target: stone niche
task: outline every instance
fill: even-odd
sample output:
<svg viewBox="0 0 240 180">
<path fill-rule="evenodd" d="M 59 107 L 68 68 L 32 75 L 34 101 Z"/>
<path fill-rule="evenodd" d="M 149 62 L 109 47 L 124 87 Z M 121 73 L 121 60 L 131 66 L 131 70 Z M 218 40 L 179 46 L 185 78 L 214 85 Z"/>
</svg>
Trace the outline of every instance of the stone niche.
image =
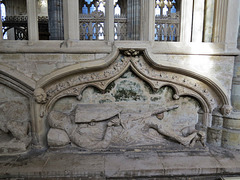
<svg viewBox="0 0 240 180">
<path fill-rule="evenodd" d="M 0 155 L 9 154 L 22 153 L 27 151 L 29 145 L 31 141 L 31 128 L 30 121 L 31 123 L 30 110 L 29 99 L 25 96 L 18 92 L 6 86 L 7 85 L 0 84 L 0 140 Z"/>
<path fill-rule="evenodd" d="M 211 130 L 212 123 L 213 111 L 218 113 L 220 117 L 227 116 L 231 111 L 228 99 L 224 92 L 211 80 L 192 72 L 156 65 L 147 55 L 144 51 L 132 50 L 123 50 L 106 65 L 87 69 L 77 69 L 76 65 L 55 73 L 56 77 L 49 76 L 50 81 L 42 82 L 39 86 L 38 90 L 43 97 L 37 101 L 41 107 L 41 111 L 40 116 L 46 123 L 49 130 L 46 133 L 47 143 L 50 148 L 79 148 L 79 150 L 100 151 L 119 151 L 129 149 L 168 149 L 175 150 L 198 149 L 206 150 L 207 144 L 206 139 L 211 145 L 212 135 L 207 136 Z"/>
<path fill-rule="evenodd" d="M 56 102 L 48 117 L 50 128 L 48 135 L 48 145 L 51 147 L 62 147 L 66 146 L 79 147 L 82 149 L 94 150 L 103 149 L 108 150 L 137 149 L 177 149 L 182 150 L 187 147 L 204 149 L 205 143 L 205 132 L 196 129 L 196 125 L 199 121 L 199 112 L 201 112 L 201 107 L 198 101 L 194 97 L 186 96 L 174 99 L 174 90 L 169 86 L 164 86 L 158 89 L 154 90 L 148 84 L 138 77 L 133 71 L 129 69 L 117 79 L 108 85 L 104 91 L 101 91 L 95 87 L 87 87 L 81 94 L 81 99 L 65 97 Z"/>
</svg>

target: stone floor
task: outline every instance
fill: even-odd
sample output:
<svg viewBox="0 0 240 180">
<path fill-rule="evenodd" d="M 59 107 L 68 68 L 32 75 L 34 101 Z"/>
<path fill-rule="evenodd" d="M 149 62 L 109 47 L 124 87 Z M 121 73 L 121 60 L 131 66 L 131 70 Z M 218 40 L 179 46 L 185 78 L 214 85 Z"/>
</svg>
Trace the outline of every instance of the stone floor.
<svg viewBox="0 0 240 180">
<path fill-rule="evenodd" d="M 230 176 L 240 176 L 240 153 L 236 151 L 232 152 L 226 150 L 210 148 L 210 149 L 198 151 L 184 151 L 180 152 L 172 151 L 154 151 L 137 149 L 114 152 L 110 151 L 100 152 L 77 151 L 76 149 L 68 150 L 31 151 L 25 155 L 9 156 L 4 156 L 0 157 L 0 179 L 19 180 L 28 179 L 32 179 L 36 180 L 41 179 L 144 179 L 161 179 L 192 180 L 203 180 L 207 179 L 211 180 L 215 180 Z"/>
</svg>

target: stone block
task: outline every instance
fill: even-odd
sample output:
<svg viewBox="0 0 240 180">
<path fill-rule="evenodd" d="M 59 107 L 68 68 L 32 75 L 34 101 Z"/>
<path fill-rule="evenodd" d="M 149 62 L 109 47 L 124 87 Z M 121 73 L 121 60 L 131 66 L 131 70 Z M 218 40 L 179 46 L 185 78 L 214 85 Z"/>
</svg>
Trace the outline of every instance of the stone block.
<svg viewBox="0 0 240 180">
<path fill-rule="evenodd" d="M 99 59 L 104 58 L 109 54 L 104 54 L 106 53 L 102 54 L 95 54 L 95 59 Z"/>
<path fill-rule="evenodd" d="M 207 142 L 212 145 L 217 146 L 221 146 L 222 134 L 222 129 L 214 128 L 210 128 L 210 126 L 207 130 Z"/>
<path fill-rule="evenodd" d="M 224 118 L 223 127 L 228 129 L 239 130 L 240 130 L 240 119 L 236 119 Z"/>
<path fill-rule="evenodd" d="M 58 129 L 51 128 L 48 133 L 47 137 L 48 141 L 48 145 L 51 147 L 55 147 L 64 146 L 70 143 L 69 137 L 68 136 L 66 132 L 62 130 Z"/>
<path fill-rule="evenodd" d="M 18 62 L 23 61 L 25 60 L 24 55 L 25 54 L 0 54 L 0 61 L 3 62 L 16 62 L 14 63 Z"/>
<path fill-rule="evenodd" d="M 223 125 L 223 118 L 219 116 L 213 116 L 212 121 L 212 126 L 221 128 Z"/>
<path fill-rule="evenodd" d="M 66 62 L 73 62 L 71 61 L 75 62 L 78 62 L 90 60 L 94 60 L 95 58 L 95 54 L 66 54 L 64 58 Z"/>
<path fill-rule="evenodd" d="M 240 149 L 240 131 L 232 130 L 228 129 L 224 129 L 222 135 L 222 146 L 227 148 L 234 149 Z"/>
<path fill-rule="evenodd" d="M 59 54 L 25 54 L 26 61 L 35 61 L 36 63 L 40 61 L 47 61 L 49 62 L 54 61 L 54 62 L 56 61 L 61 62 L 59 61 L 63 61 L 63 55 Z"/>
</svg>

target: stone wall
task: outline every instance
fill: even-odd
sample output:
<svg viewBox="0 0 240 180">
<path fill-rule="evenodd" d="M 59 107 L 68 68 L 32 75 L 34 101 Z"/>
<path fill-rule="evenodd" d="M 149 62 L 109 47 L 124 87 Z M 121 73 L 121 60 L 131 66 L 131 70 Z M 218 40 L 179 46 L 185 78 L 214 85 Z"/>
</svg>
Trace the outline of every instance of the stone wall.
<svg viewBox="0 0 240 180">
<path fill-rule="evenodd" d="M 135 50 L 123 51 L 121 50 L 114 53 L 79 54 L 59 53 L 49 53 L 45 54 L 33 53 L 1 54 L 0 63 L 12 71 L 18 72 L 23 75 L 23 78 L 33 81 L 36 89 L 42 88 L 44 93 L 46 92 L 45 100 L 41 99 L 28 107 L 29 112 L 34 109 L 35 113 L 30 114 L 33 127 L 31 129 L 34 136 L 33 144 L 43 146 L 47 145 L 46 138 L 49 130 L 48 115 L 51 111 L 56 111 L 61 112 L 70 117 L 76 107 L 80 104 L 111 104 L 116 105 L 121 109 L 123 114 L 126 114 L 124 106 L 127 106 L 130 111 L 134 114 L 138 111 L 144 112 L 151 111 L 154 107 L 165 108 L 177 105 L 177 109 L 165 113 L 167 125 L 176 134 L 183 136 L 182 130 L 188 127 L 208 133 L 208 142 L 215 145 L 222 146 L 222 134 L 217 144 L 211 140 L 215 137 L 212 133 L 217 133 L 214 129 L 215 125 L 212 121 L 213 110 L 218 112 L 220 117 L 227 115 L 222 108 L 230 105 L 230 93 L 233 68 L 233 57 L 229 56 L 183 55 L 154 54 L 150 51 L 144 50 L 137 51 Z M 165 137 L 166 135 L 159 133 L 155 128 L 154 132 L 161 136 Z M 221 132 L 226 131 L 223 126 L 220 126 Z M 30 101 L 34 98 L 33 93 L 30 96 Z M 127 66 L 133 67 L 126 71 Z M 142 68 L 146 65 L 146 69 Z"/>
</svg>

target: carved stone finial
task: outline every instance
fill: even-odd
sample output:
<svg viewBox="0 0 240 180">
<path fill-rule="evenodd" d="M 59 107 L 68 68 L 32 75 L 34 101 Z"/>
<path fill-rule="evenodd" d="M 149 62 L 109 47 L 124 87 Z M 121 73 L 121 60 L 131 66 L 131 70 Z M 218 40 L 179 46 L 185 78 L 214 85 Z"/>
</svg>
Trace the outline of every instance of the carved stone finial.
<svg viewBox="0 0 240 180">
<path fill-rule="evenodd" d="M 124 55 L 129 56 L 138 56 L 140 52 L 136 50 L 132 49 L 124 51 Z"/>
<path fill-rule="evenodd" d="M 223 105 L 221 109 L 221 111 L 222 115 L 226 116 L 230 115 L 230 114 L 232 111 L 232 106 L 228 105 Z"/>
<path fill-rule="evenodd" d="M 34 90 L 34 97 L 36 102 L 40 104 L 42 104 L 46 103 L 47 99 L 47 95 L 46 94 L 42 88 L 38 88 Z"/>
</svg>

